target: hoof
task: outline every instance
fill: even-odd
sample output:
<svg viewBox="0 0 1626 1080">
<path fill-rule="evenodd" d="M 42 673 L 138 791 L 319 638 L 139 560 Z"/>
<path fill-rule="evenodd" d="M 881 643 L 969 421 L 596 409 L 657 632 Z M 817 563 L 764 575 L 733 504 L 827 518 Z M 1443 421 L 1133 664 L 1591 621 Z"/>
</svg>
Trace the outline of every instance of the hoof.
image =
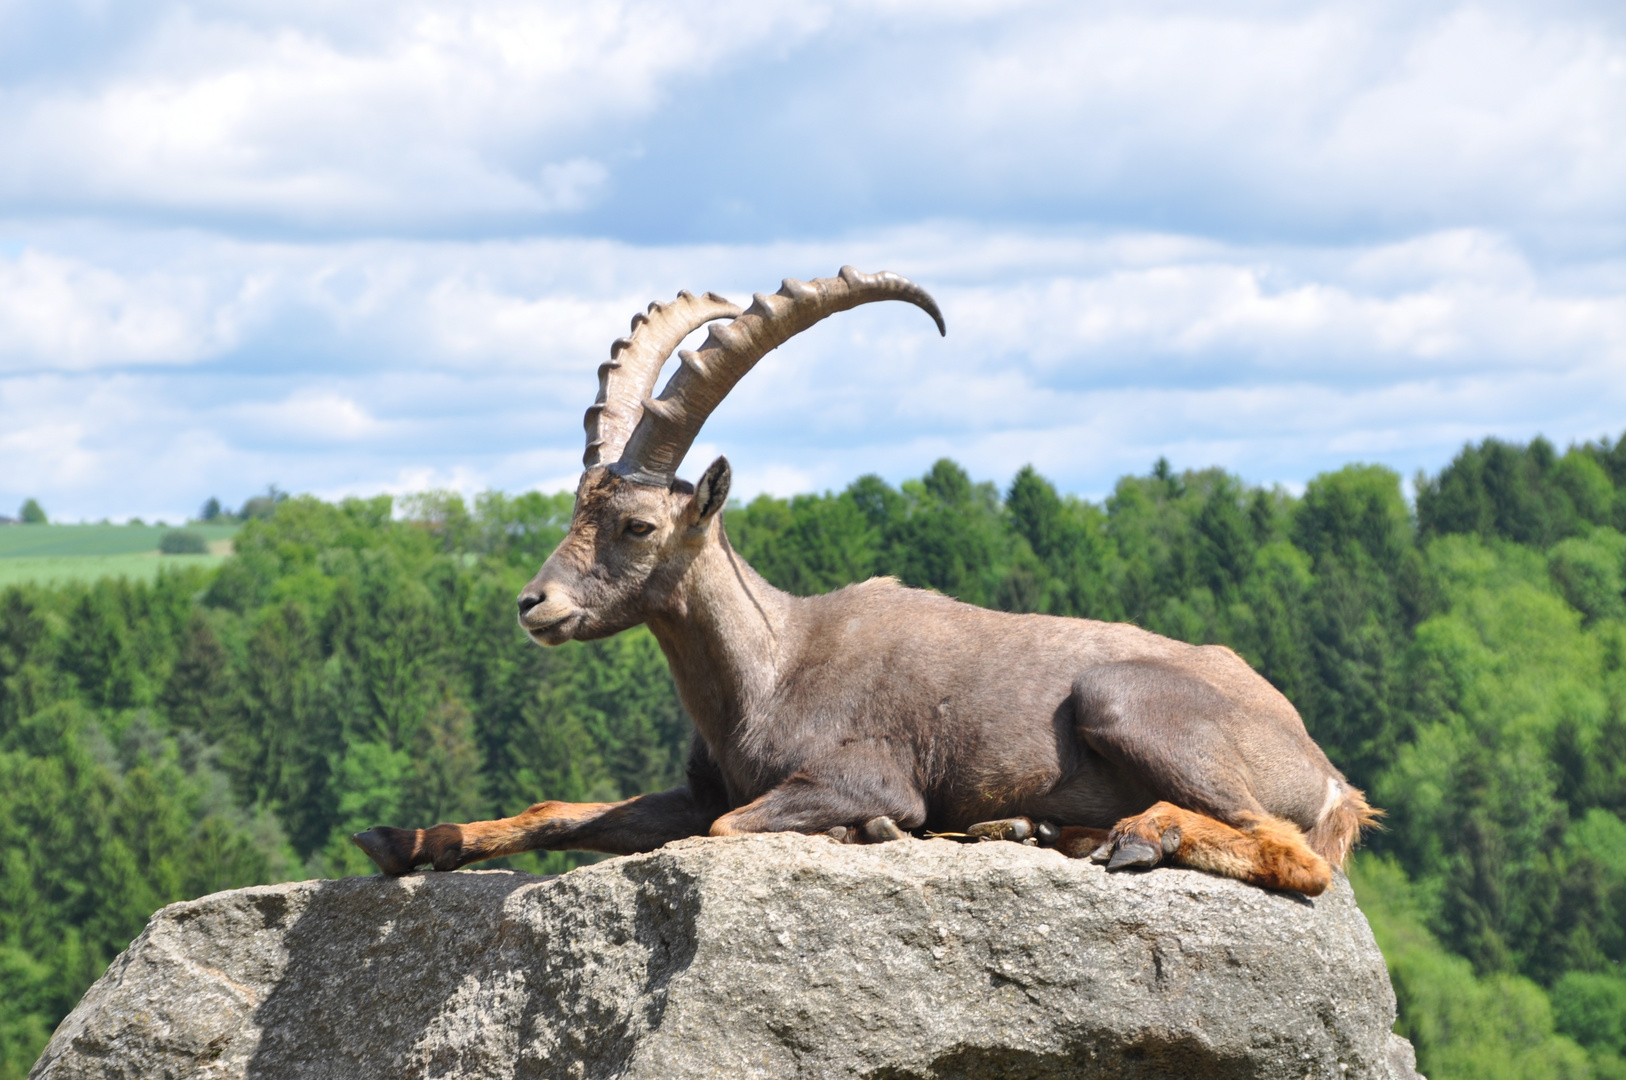
<svg viewBox="0 0 1626 1080">
<path fill-rule="evenodd" d="M 1051 822 L 1041 822 L 1036 825 L 1035 834 L 1039 844 L 1046 847 L 1055 847 L 1062 837 L 1062 831 L 1061 827 Z"/>
<path fill-rule="evenodd" d="M 380 826 L 375 827 L 352 835 L 351 839 L 379 868 L 386 876 L 398 876 L 412 871 L 416 836 L 413 831 Z"/>
<path fill-rule="evenodd" d="M 861 832 L 865 840 L 872 843 L 878 843 L 902 839 L 905 835 L 892 818 L 885 816 L 878 816 L 867 821 L 862 827 Z"/>
<path fill-rule="evenodd" d="M 1022 842 L 1035 835 L 1034 823 L 1026 817 L 1013 817 L 974 824 L 966 830 L 967 835 L 980 839 Z"/>
<path fill-rule="evenodd" d="M 1108 870 L 1128 868 L 1150 868 L 1155 866 L 1161 861 L 1163 854 L 1161 847 L 1136 836 L 1125 836 L 1119 840 L 1106 860 Z M 1100 849 L 1091 857 L 1100 862 Z"/>
<path fill-rule="evenodd" d="M 855 831 L 844 826 L 835 826 L 825 831 L 825 835 L 837 843 L 851 843 L 855 835 Z"/>
</svg>

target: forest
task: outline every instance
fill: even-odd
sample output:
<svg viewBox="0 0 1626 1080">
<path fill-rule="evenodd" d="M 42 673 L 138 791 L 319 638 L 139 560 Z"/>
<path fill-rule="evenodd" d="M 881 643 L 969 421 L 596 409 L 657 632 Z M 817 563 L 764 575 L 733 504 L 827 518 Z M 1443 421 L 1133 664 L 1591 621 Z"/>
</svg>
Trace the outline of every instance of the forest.
<svg viewBox="0 0 1626 1080">
<path fill-rule="evenodd" d="M 945 459 L 898 487 L 866 475 L 839 492 L 754 500 L 727 510 L 727 531 L 741 554 L 778 587 L 804 595 L 883 574 L 993 608 L 1129 621 L 1185 641 L 1229 644 L 1290 697 L 1329 756 L 1388 813 L 1349 869 L 1394 977 L 1403 1032 L 1433 1080 L 1626 1076 L 1626 434 L 1567 449 L 1486 439 L 1407 490 L 1391 469 L 1357 464 L 1309 479 L 1301 494 L 1253 485 L 1217 469 L 1175 472 L 1166 462 L 1122 480 L 1100 504 L 1064 494 L 1029 467 L 1000 489 Z M 159 905 L 228 887 L 373 869 L 346 838 L 359 827 L 509 815 L 538 799 L 611 800 L 677 783 L 690 729 L 655 641 L 642 628 L 605 641 L 540 650 L 515 627 L 512 599 L 565 531 L 571 496 L 438 493 L 400 500 L 283 498 L 246 519 L 224 564 L 162 572 L 154 579 L 12 585 L 0 592 L 0 1078 L 23 1077 L 57 1022 Z M 566 870 L 581 857 L 560 852 L 512 860 L 532 871 Z"/>
</svg>

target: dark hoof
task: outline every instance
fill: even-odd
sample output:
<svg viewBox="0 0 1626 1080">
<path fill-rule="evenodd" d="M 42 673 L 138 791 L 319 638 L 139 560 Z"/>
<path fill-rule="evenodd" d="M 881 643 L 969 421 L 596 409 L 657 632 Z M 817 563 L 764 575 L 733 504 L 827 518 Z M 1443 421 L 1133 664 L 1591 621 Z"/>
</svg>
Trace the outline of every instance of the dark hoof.
<svg viewBox="0 0 1626 1080">
<path fill-rule="evenodd" d="M 1149 868 L 1157 865 L 1163 854 L 1160 846 L 1136 836 L 1127 836 L 1118 841 L 1107 862 L 1107 870 L 1127 868 Z"/>
<path fill-rule="evenodd" d="M 1033 822 L 1025 817 L 1013 817 L 974 824 L 966 830 L 968 835 L 980 839 L 997 840 L 1024 841 L 1033 836 L 1035 831 Z"/>
<path fill-rule="evenodd" d="M 889 816 L 878 816 L 867 821 L 862 827 L 861 831 L 864 837 L 868 842 L 877 843 L 901 839 L 906 835 Z"/>
<path fill-rule="evenodd" d="M 398 876 L 412 871 L 415 840 L 415 835 L 413 831 L 377 826 L 371 829 L 351 835 L 352 841 L 365 852 L 385 875 Z"/>
<path fill-rule="evenodd" d="M 1060 841 L 1062 834 L 1061 827 L 1051 822 L 1041 822 L 1036 825 L 1036 838 L 1041 846 L 1053 847 Z"/>
<path fill-rule="evenodd" d="M 839 843 L 848 843 L 852 842 L 855 831 L 843 826 L 835 826 L 825 831 L 825 835 Z"/>
</svg>

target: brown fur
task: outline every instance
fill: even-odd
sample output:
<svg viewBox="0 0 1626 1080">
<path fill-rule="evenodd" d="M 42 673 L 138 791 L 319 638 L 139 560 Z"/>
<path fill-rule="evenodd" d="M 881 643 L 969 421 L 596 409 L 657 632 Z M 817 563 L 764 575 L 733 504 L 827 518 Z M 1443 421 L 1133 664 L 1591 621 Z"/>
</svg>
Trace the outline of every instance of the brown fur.
<svg viewBox="0 0 1626 1080">
<path fill-rule="evenodd" d="M 570 532 L 521 596 L 521 624 L 542 644 L 603 637 L 644 621 L 658 639 L 697 733 L 687 785 L 614 805 L 542 803 L 511 819 L 421 830 L 373 829 L 356 839 L 387 873 L 427 864 L 444 869 L 520 850 L 573 848 L 623 853 L 650 849 L 679 836 L 786 830 L 853 835 L 867 822 L 886 816 L 903 828 L 959 833 L 977 822 L 1020 816 L 1067 826 L 1060 847 L 1070 855 L 1086 855 L 1087 838 L 1155 840 L 1161 859 L 1273 887 L 1318 892 L 1375 814 L 1311 740 L 1293 706 L 1229 648 L 1183 644 L 1127 625 L 989 611 L 881 578 L 816 597 L 796 598 L 771 587 L 734 553 L 721 523 L 730 470 L 720 458 L 695 486 L 644 487 L 596 467 L 583 474 Z M 1157 846 L 1177 826 L 1179 844 Z"/>
<path fill-rule="evenodd" d="M 389 874 L 428 864 L 442 870 L 511 852 L 574 847 L 623 855 L 685 836 L 790 830 L 883 842 L 905 829 L 1015 836 L 1013 820 L 1062 826 L 1056 845 L 1072 857 L 1092 854 L 1113 867 L 1169 862 L 1315 895 L 1377 814 L 1315 745 L 1291 704 L 1228 648 L 1181 644 L 1131 626 L 992 612 L 880 579 L 805 600 L 778 592 L 735 555 L 721 522 L 731 470 L 718 458 L 692 488 L 671 475 L 711 409 L 767 350 L 832 312 L 877 299 L 905 299 L 944 324 L 929 294 L 897 275 L 861 275 L 847 266 L 838 278 L 786 284 L 689 355 L 656 406 L 641 398 L 683 333 L 734 308 L 714 295 L 651 308 L 600 372 L 603 393 L 586 415 L 589 444 L 569 532 L 519 597 L 520 623 L 541 645 L 596 638 L 645 622 L 660 643 L 696 732 L 685 786 L 616 803 L 539 803 L 516 818 L 419 830 L 369 829 L 355 840 Z"/>
<path fill-rule="evenodd" d="M 1057 844 L 1069 855 L 1094 854 L 1112 868 L 1174 862 L 1274 887 L 1317 893 L 1376 814 L 1310 739 L 1294 707 L 1228 648 L 1188 646 L 1126 625 L 986 611 L 883 579 L 804 599 L 771 588 L 734 553 L 721 524 L 732 472 L 720 457 L 692 488 L 672 475 L 710 410 L 767 350 L 835 311 L 886 298 L 915 303 L 946 330 L 935 301 L 919 287 L 893 274 L 863 275 L 846 266 L 838 278 L 786 285 L 744 313 L 712 295 L 651 306 L 601 370 L 601 395 L 586 417 L 588 444 L 570 532 L 519 597 L 520 623 L 541 644 L 597 638 L 646 622 L 666 654 L 682 702 L 697 727 L 685 786 L 613 804 L 541 803 L 512 819 L 418 830 L 374 828 L 354 838 L 388 874 L 427 864 L 443 869 L 519 850 L 577 848 L 618 853 L 648 850 L 679 836 L 789 830 L 882 841 L 909 829 L 1016 836 L 1037 821 L 1062 826 Z M 670 349 L 701 321 L 739 314 L 689 355 L 657 403 L 646 398 Z"/>
<path fill-rule="evenodd" d="M 1061 834 L 1055 845 L 1058 851 L 1070 858 L 1084 858 L 1089 856 L 1108 840 L 1112 830 L 1091 828 L 1080 826 L 1066 826 L 1061 829 Z"/>
<path fill-rule="evenodd" d="M 1368 805 L 1362 792 L 1347 785 L 1336 805 L 1307 832 L 1308 845 L 1331 864 L 1342 867 L 1347 859 L 1349 853 L 1365 830 L 1378 827 L 1383 811 Z"/>
</svg>

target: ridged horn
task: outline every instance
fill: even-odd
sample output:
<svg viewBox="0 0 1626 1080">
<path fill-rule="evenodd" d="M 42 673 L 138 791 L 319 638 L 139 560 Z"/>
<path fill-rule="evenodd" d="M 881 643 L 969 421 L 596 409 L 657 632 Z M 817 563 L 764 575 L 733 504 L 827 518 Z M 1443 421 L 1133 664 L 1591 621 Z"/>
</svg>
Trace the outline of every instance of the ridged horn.
<svg viewBox="0 0 1626 1080">
<path fill-rule="evenodd" d="M 775 295 L 756 294 L 750 308 L 727 324 L 713 327 L 700 350 L 680 352 L 681 366 L 675 371 L 658 399 L 644 400 L 641 416 L 614 470 L 627 479 L 654 486 L 670 486 L 678 467 L 709 415 L 744 375 L 768 352 L 830 315 L 873 301 L 900 300 L 919 306 L 933 318 L 941 334 L 947 334 L 943 318 L 933 298 L 919 286 L 895 273 L 861 274 L 848 265 L 835 277 L 803 282 L 787 278 Z"/>
<path fill-rule="evenodd" d="M 710 292 L 699 298 L 681 291 L 672 303 L 651 302 L 647 311 L 633 316 L 629 336 L 617 339 L 610 348 L 610 359 L 598 368 L 599 388 L 597 398 L 584 417 L 586 444 L 583 460 L 586 467 L 617 462 L 642 413 L 643 403 L 653 391 L 661 368 L 677 345 L 690 333 L 709 321 L 740 316 L 740 307 Z"/>
</svg>

